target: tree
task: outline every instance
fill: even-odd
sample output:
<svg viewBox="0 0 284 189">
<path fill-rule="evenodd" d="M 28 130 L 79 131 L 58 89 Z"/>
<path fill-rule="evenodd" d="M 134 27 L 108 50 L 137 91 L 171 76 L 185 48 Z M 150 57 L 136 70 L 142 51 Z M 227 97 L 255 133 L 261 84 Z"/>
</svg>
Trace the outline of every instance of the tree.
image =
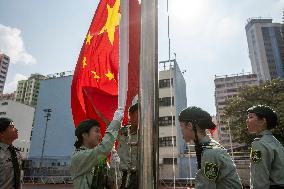
<svg viewBox="0 0 284 189">
<path fill-rule="evenodd" d="M 229 99 L 225 102 L 225 106 L 224 110 L 225 114 L 224 117 L 230 124 L 233 140 L 235 142 L 250 144 L 256 136 L 249 135 L 247 131 L 246 125 L 246 121 L 247 115 L 246 110 L 252 106 L 260 104 L 269 106 L 274 109 L 277 113 L 279 120 L 278 126 L 274 129 L 272 131 L 275 137 L 284 145 L 284 83 L 284 79 L 274 79 L 274 80 L 263 83 L 258 86 L 248 86 L 240 88 L 238 95 Z"/>
</svg>

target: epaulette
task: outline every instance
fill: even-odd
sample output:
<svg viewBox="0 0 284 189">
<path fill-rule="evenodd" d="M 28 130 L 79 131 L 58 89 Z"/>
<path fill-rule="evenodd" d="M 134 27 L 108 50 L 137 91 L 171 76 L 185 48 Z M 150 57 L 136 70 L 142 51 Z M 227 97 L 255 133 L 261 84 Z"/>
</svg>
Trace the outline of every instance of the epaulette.
<svg viewBox="0 0 284 189">
<path fill-rule="evenodd" d="M 253 139 L 255 140 L 253 141 L 259 141 L 261 139 L 258 137 Z"/>
</svg>

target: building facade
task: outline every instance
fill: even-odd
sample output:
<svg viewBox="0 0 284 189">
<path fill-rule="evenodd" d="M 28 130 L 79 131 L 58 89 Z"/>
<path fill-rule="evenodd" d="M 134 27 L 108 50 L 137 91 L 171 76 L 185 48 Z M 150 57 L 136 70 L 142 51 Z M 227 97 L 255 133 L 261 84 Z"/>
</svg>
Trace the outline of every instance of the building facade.
<svg viewBox="0 0 284 189">
<path fill-rule="evenodd" d="M 178 120 L 178 115 L 183 109 L 187 107 L 186 88 L 186 84 L 182 73 L 180 70 L 178 65 L 175 60 L 172 60 L 170 65 L 169 61 L 160 61 L 159 78 L 159 170 L 160 178 L 163 179 L 186 178 L 188 174 L 188 161 L 186 153 L 187 153 L 187 146 L 184 141 L 182 135 L 180 127 Z M 186 159 L 186 162 L 183 161 Z"/>
<path fill-rule="evenodd" d="M 241 87 L 248 86 L 252 86 L 259 85 L 259 81 L 257 75 L 248 73 L 245 73 L 241 74 L 230 75 L 220 76 L 215 76 L 215 81 L 214 79 L 215 87 L 215 99 L 216 113 L 216 118 L 218 125 L 218 130 L 220 141 L 221 144 L 227 149 L 235 148 L 240 146 L 240 144 L 236 143 L 232 144 L 231 142 L 230 127 L 229 123 L 223 118 L 224 114 L 224 110 L 225 102 L 228 99 L 237 95 L 238 93 L 238 89 Z"/>
<path fill-rule="evenodd" d="M 274 78 L 280 77 L 284 78 L 284 44 L 283 37 L 281 34 L 281 23 L 272 23 L 272 19 L 265 19 L 257 18 L 255 19 L 253 18 L 248 20 L 248 22 L 245 27 L 246 31 L 247 41 L 248 43 L 249 55 L 252 67 L 252 72 L 257 74 L 259 80 L 265 81 L 270 80 Z"/>
<path fill-rule="evenodd" d="M 74 150 L 75 135 L 74 134 L 75 129 L 71 112 L 71 97 L 70 92 L 72 79 L 72 75 L 53 77 L 40 81 L 40 86 L 38 100 L 35 113 L 34 126 L 32 131 L 33 133 L 31 140 L 31 146 L 28 159 L 32 162 L 32 167 L 37 168 L 41 167 L 44 170 L 48 169 L 53 170 L 63 170 L 70 165 L 70 157 Z"/>
<path fill-rule="evenodd" d="M 10 60 L 9 56 L 8 56 L 4 54 L 0 54 L 0 94 L 3 94 L 3 92 L 5 84 L 6 79 L 9 66 Z"/>
<path fill-rule="evenodd" d="M 0 101 L 4 100 L 8 100 L 15 101 L 15 92 L 12 93 L 0 94 Z"/>
<path fill-rule="evenodd" d="M 21 103 L 35 107 L 37 103 L 38 94 L 39 94 L 40 81 L 46 78 L 45 76 L 38 74 L 33 74 L 26 80 L 24 80 L 18 81 L 18 83 L 16 91 L 16 101 Z"/>
<path fill-rule="evenodd" d="M 31 132 L 33 124 L 34 114 L 35 109 L 34 108 L 24 104 L 17 102 L 9 100 L 1 100 L 0 103 L 0 117 L 6 117 L 11 118 L 14 122 L 15 126 L 18 130 L 18 139 L 13 142 L 13 145 L 19 149 L 22 157 L 24 159 L 26 159 L 30 149 L 30 144 Z"/>
</svg>

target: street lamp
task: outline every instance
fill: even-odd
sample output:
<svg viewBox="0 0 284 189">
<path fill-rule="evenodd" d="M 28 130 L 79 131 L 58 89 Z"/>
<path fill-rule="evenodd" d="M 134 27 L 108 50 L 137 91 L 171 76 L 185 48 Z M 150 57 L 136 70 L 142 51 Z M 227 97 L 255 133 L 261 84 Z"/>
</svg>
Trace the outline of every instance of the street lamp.
<svg viewBox="0 0 284 189">
<path fill-rule="evenodd" d="M 45 130 L 44 134 L 43 143 L 41 155 L 40 164 L 40 170 L 42 174 L 41 168 L 42 168 L 43 155 L 45 147 L 46 137 L 47 127 L 49 119 L 50 120 L 49 116 L 50 118 L 52 110 L 49 108 L 47 108 L 43 110 L 45 112 L 45 116 L 44 116 L 46 119 Z"/>
</svg>

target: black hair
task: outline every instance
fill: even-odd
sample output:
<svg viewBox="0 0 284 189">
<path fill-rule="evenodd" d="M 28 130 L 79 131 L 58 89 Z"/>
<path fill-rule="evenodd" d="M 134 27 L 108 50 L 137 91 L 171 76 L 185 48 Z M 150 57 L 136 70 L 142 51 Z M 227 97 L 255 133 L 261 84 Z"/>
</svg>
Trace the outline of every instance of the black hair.
<svg viewBox="0 0 284 189">
<path fill-rule="evenodd" d="M 95 127 L 99 127 L 100 126 L 99 122 L 93 119 L 89 119 L 85 120 L 81 122 L 80 122 L 75 131 L 75 135 L 77 138 L 77 140 L 76 140 L 74 145 L 76 149 L 80 148 L 82 146 L 83 142 L 83 136 L 81 136 L 85 133 L 90 133 L 88 132 L 92 129 L 91 128 Z"/>
<path fill-rule="evenodd" d="M 262 105 L 257 105 L 252 107 L 247 110 L 247 113 L 253 113 L 260 119 L 261 119 L 265 118 L 266 120 L 267 125 L 267 129 L 272 129 L 276 127 L 278 123 L 278 118 L 276 113 L 273 109 L 268 106 Z"/>
<path fill-rule="evenodd" d="M 212 119 L 209 113 L 206 111 L 198 107 L 194 106 L 190 107 L 189 107 L 181 111 L 181 112 L 179 115 L 179 121 L 182 122 L 190 122 L 195 125 L 198 125 L 199 128 L 203 130 L 208 129 L 213 129 L 217 126 L 212 122 Z"/>
<path fill-rule="evenodd" d="M 13 121 L 9 118 L 2 117 L 1 119 L 0 117 L 0 132 L 2 132 L 6 130 Z"/>
<path fill-rule="evenodd" d="M 138 110 L 138 103 L 137 103 L 133 105 L 129 108 L 129 113 L 133 113 Z"/>
</svg>

